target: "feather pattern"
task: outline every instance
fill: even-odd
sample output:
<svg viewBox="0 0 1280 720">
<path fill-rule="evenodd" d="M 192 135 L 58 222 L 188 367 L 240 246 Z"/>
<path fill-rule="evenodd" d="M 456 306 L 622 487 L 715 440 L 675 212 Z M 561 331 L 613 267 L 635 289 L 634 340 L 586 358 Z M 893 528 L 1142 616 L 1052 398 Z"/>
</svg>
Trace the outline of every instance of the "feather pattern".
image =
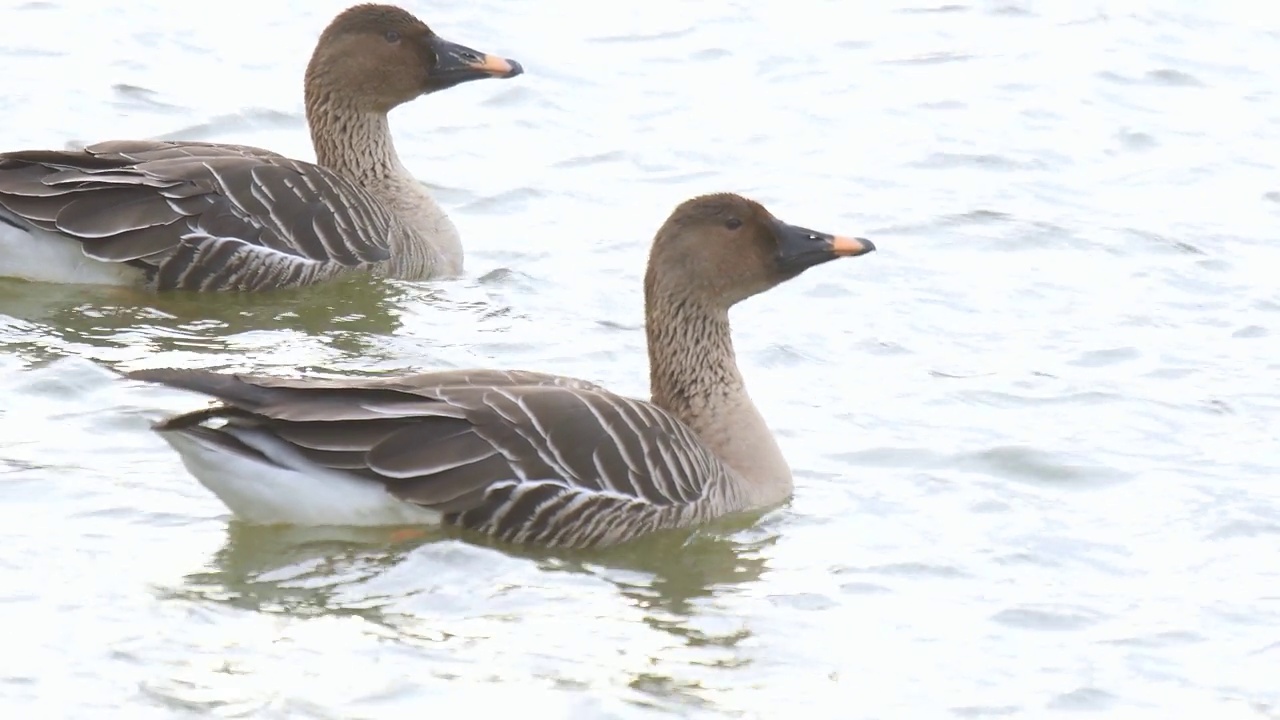
<svg viewBox="0 0 1280 720">
<path fill-rule="evenodd" d="M 511 542 L 576 547 L 609 545 L 655 530 L 688 526 L 745 506 L 746 497 L 738 491 L 733 472 L 699 441 L 691 429 L 670 413 L 647 402 L 617 395 L 582 380 L 538 373 L 483 370 L 433 372 L 395 379 L 296 380 L 186 370 L 143 370 L 129 377 L 208 394 L 222 401 L 221 405 L 173 417 L 156 428 L 163 432 L 199 432 L 215 436 L 227 447 L 256 455 L 254 437 L 267 437 L 315 466 L 379 484 L 396 499 L 441 513 L 443 521 Z M 217 418 L 224 422 L 217 429 L 204 424 Z"/>
<path fill-rule="evenodd" d="M 141 284 L 154 290 L 251 291 L 308 285 L 352 272 L 367 272 L 415 281 L 460 274 L 464 257 L 457 229 L 425 188 L 404 167 L 396 153 L 387 120 L 388 110 L 423 96 L 478 79 L 516 77 L 524 71 L 518 62 L 490 56 L 442 38 L 406 10 L 391 5 L 360 3 L 339 13 L 320 35 L 305 72 L 304 101 L 316 162 L 311 164 L 252 146 L 188 141 L 134 140 L 101 142 L 76 151 L 38 150 L 0 153 L 0 274 L 40 281 Z"/>
<path fill-rule="evenodd" d="M 0 209 L 16 226 L 53 232 L 79 241 L 86 256 L 104 262 L 124 263 L 143 271 L 148 286 L 158 290 L 255 290 L 311 284 L 349 270 L 380 270 L 392 260 L 391 247 L 410 241 L 408 228 L 367 190 L 320 165 L 290 159 L 272 152 L 247 146 L 165 141 L 112 141 L 89 146 L 82 151 L 34 151 L 0 154 Z"/>
</svg>

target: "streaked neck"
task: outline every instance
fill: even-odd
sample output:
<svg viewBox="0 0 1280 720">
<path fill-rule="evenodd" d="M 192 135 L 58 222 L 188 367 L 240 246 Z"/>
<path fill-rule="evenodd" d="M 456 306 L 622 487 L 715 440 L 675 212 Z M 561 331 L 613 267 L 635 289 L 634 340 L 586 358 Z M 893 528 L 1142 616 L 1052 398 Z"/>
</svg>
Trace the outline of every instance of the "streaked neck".
<svg viewBox="0 0 1280 720">
<path fill-rule="evenodd" d="M 727 312 L 694 299 L 657 292 L 646 300 L 648 307 L 646 320 L 652 401 L 675 415 L 691 427 L 712 451 L 745 479 L 754 505 L 766 505 L 779 502 L 789 495 L 792 487 L 791 472 L 771 432 L 748 394 L 736 361 Z"/>
<path fill-rule="evenodd" d="M 317 163 L 334 171 L 371 193 L 399 218 L 409 232 L 406 244 L 392 247 L 389 275 L 414 279 L 426 276 L 455 275 L 461 272 L 463 253 L 458 231 L 444 211 L 426 189 L 402 164 L 396 151 L 387 114 L 361 111 L 345 105 L 331 96 L 309 92 L 307 96 L 307 116 Z"/>
</svg>

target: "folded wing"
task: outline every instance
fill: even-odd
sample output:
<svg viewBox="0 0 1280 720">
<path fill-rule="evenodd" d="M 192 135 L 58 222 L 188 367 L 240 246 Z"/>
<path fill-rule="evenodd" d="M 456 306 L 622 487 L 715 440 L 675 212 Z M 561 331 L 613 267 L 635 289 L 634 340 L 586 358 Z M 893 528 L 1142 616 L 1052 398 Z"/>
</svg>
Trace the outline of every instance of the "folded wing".
<svg viewBox="0 0 1280 720">
<path fill-rule="evenodd" d="M 165 432 L 200 426 L 201 433 L 215 432 L 229 450 L 249 454 L 274 445 L 289 449 L 259 458 L 284 465 L 301 460 L 380 482 L 400 499 L 442 512 L 447 521 L 509 541 L 565 546 L 605 545 L 644 531 L 699 522 L 711 508 L 733 502 L 727 468 L 674 416 L 647 402 L 615 395 L 585 381 L 530 372 L 452 371 L 386 379 L 297 380 L 226 375 L 194 370 L 155 370 L 134 372 L 131 377 L 210 394 L 224 404 L 172 418 L 156 428 Z M 215 429 L 202 424 L 216 417 L 227 422 Z"/>
<path fill-rule="evenodd" d="M 79 240 L 87 256 L 103 261 L 125 263 L 141 268 L 157 289 L 215 290 L 232 288 L 249 290 L 305 284 L 343 269 L 388 260 L 390 234 L 399 231 L 391 214 L 367 192 L 320 165 L 293 160 L 255 147 L 210 143 L 155 141 L 112 141 L 89 146 L 82 151 L 24 151 L 0 155 L 0 212 L 13 222 Z"/>
</svg>

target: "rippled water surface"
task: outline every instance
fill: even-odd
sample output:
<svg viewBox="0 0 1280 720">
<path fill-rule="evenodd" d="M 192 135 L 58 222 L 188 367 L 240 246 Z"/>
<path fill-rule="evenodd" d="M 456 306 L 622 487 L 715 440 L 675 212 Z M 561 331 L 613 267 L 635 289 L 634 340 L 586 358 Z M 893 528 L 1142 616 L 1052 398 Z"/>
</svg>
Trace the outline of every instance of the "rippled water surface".
<svg viewBox="0 0 1280 720">
<path fill-rule="evenodd" d="M 11 717 L 406 717 L 523 712 L 530 717 L 973 718 L 993 717 L 1238 718 L 1280 717 L 1280 391 L 1280 179 L 1280 23 L 1243 2 L 973 3 L 657 0 L 623 2 L 443 0 L 408 4 L 445 36 L 525 63 L 520 79 L 471 84 L 397 110 L 391 119 L 405 164 L 432 187 L 462 230 L 469 254 L 465 279 L 431 284 L 353 282 L 266 298 L 157 298 L 123 290 L 0 282 L 0 593 L 6 630 L 0 661 L 0 703 Z M 108 370 L 168 365 L 343 374 L 480 365 L 537 369 L 591 378 L 632 394 L 646 392 L 640 284 L 649 238 L 676 201 L 715 189 L 750 193 L 791 223 L 873 237 L 878 254 L 823 266 L 735 311 L 736 344 L 751 389 L 798 475 L 794 500 L 760 518 L 652 539 L 606 553 L 568 555 L 486 546 L 447 534 L 396 544 L 383 532 L 252 528 L 236 524 L 147 427 L 154 416 L 200 405 L 201 398 L 120 381 Z M 6 1 L 0 10 L 0 115 L 4 150 L 157 135 L 247 143 L 312 158 L 301 109 L 300 76 L 317 33 L 344 1 L 199 6 L 151 0 L 112 4 Z"/>
</svg>

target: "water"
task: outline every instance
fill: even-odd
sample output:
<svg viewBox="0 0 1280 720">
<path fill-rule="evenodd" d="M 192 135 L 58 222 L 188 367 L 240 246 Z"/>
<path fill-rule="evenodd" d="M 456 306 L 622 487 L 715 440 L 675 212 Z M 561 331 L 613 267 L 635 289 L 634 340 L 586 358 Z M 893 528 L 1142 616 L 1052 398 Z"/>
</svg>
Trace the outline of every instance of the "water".
<svg viewBox="0 0 1280 720">
<path fill-rule="evenodd" d="M 1280 594 L 1275 545 L 1280 536 L 1277 247 L 1280 24 L 1240 2 L 879 3 L 657 1 L 607 4 L 443 0 L 409 5 L 449 38 L 521 60 L 529 72 L 516 80 L 472 84 L 395 111 L 392 122 L 405 164 L 432 186 L 462 230 L 469 253 L 466 279 L 436 284 L 356 283 L 265 298 L 157 298 L 120 290 L 0 283 L 0 593 L 7 630 L 0 660 L 0 704 L 12 717 L 400 717 L 522 709 L 535 718 L 689 718 L 1280 717 Z M 562 555 L 483 546 L 446 534 L 398 545 L 380 534 L 238 526 L 147 428 L 149 419 L 204 402 L 178 392 L 123 383 L 106 370 L 175 365 L 287 373 L 359 373 L 480 365 L 529 368 L 586 377 L 631 394 L 646 392 L 640 280 L 651 234 L 678 200 L 718 189 L 746 192 L 792 223 L 874 238 L 878 254 L 823 266 L 735 311 L 736 341 L 745 375 L 798 475 L 794 501 L 756 521 L 728 523 L 600 554 Z M 62 2 L 6 2 L 0 11 L 4 148 L 49 147 L 116 137 L 174 136 L 256 144 L 310 159 L 298 84 L 315 35 L 345 1 L 259 3 L 248 10 L 144 1 L 118 7 Z"/>
</svg>

